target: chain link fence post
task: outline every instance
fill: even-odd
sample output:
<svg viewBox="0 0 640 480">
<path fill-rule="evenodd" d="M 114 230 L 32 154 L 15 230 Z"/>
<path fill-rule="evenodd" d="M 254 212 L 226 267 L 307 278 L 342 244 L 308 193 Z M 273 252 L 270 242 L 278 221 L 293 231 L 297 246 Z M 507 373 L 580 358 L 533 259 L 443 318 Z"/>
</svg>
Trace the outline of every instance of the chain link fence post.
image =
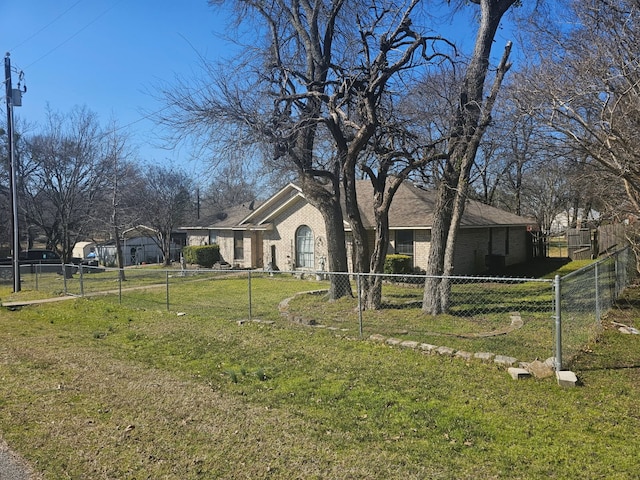
<svg viewBox="0 0 640 480">
<path fill-rule="evenodd" d="M 166 278 L 166 306 L 168 312 L 170 310 L 169 287 L 169 270 L 165 270 Z"/>
<path fill-rule="evenodd" d="M 359 272 L 356 276 L 356 283 L 358 303 L 358 312 L 359 334 L 361 340 L 363 337 L 363 325 L 362 302 L 362 298 L 361 279 L 361 275 Z"/>
<path fill-rule="evenodd" d="M 620 290 L 620 264 L 622 253 L 627 251 L 626 250 L 622 252 L 616 252 L 614 255 L 614 298 L 618 297 Z"/>
<path fill-rule="evenodd" d="M 555 275 L 554 279 L 555 303 L 555 351 L 555 361 L 556 371 L 562 371 L 562 331 L 561 308 L 561 279 L 560 275 Z"/>
<path fill-rule="evenodd" d="M 83 297 L 84 297 L 84 285 L 83 268 L 82 264 L 79 265 L 80 283 L 80 296 Z"/>
<path fill-rule="evenodd" d="M 601 320 L 601 303 L 602 299 L 600 297 L 601 293 L 600 292 L 600 272 L 599 270 L 600 262 L 596 262 L 594 269 L 595 294 L 595 318 L 597 323 L 600 324 Z"/>
<path fill-rule="evenodd" d="M 251 272 L 249 269 L 248 274 L 248 320 L 251 321 L 252 319 L 252 293 L 251 276 Z"/>
</svg>

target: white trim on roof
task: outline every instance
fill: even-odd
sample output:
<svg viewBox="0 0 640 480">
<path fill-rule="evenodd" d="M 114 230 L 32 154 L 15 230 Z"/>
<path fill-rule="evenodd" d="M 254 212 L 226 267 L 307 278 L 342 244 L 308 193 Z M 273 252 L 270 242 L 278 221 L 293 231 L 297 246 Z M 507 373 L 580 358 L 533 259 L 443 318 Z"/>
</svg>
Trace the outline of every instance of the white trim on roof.
<svg viewBox="0 0 640 480">
<path fill-rule="evenodd" d="M 238 227 L 245 225 L 249 226 L 251 225 L 258 226 L 263 225 L 270 221 L 275 216 L 276 216 L 291 205 L 294 201 L 305 200 L 306 202 L 306 198 L 302 192 L 301 188 L 291 183 L 290 183 L 271 197 L 239 222 Z M 250 224 L 250 220 L 255 217 L 260 218 L 261 211 L 268 211 L 273 205 L 277 205 L 279 203 L 280 205 L 264 217 L 254 224 Z M 287 196 L 285 193 L 295 191 L 296 193 Z M 281 201 L 283 196 L 285 198 L 284 202 Z"/>
</svg>

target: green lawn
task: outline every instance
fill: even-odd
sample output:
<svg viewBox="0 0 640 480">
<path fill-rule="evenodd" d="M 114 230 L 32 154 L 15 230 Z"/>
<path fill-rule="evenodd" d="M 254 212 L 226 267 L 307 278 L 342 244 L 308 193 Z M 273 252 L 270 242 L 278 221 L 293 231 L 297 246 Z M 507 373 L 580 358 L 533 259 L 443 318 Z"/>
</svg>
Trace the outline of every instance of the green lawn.
<svg viewBox="0 0 640 480">
<path fill-rule="evenodd" d="M 286 274 L 272 276 L 253 272 L 250 292 L 247 272 L 191 272 L 183 277 L 179 271 L 164 271 L 156 269 L 127 269 L 127 281 L 120 284 L 114 271 L 83 275 L 82 284 L 78 275 L 66 280 L 66 291 L 73 294 L 93 295 L 105 291 L 112 292 L 108 299 L 132 308 L 161 309 L 208 317 L 214 311 L 216 316 L 232 320 L 255 318 L 275 321 L 283 318 L 277 307 L 282 300 L 295 296 L 289 303 L 290 318 L 296 321 L 338 329 L 347 335 L 364 339 L 377 334 L 473 352 L 492 352 L 526 361 L 553 356 L 552 288 L 550 282 L 466 281 L 452 285 L 450 316 L 427 317 L 421 312 L 422 287 L 393 278 L 382 287 L 382 309 L 358 313 L 358 300 L 352 296 L 330 303 L 322 292 L 328 289 L 328 281 L 301 280 Z M 38 292 L 45 296 L 60 295 L 61 276 L 40 276 Z M 513 312 L 521 316 L 525 326 L 507 335 L 486 336 L 482 334 L 510 327 Z M 34 292 L 26 289 L 18 294 L 8 296 L 7 300 L 34 297 Z M 351 290 L 356 293 L 356 283 L 351 281 Z M 296 295 L 310 290 L 317 294 Z"/>
<path fill-rule="evenodd" d="M 208 280 L 192 283 L 187 303 L 199 307 L 178 316 L 178 309 L 166 310 L 160 291 L 156 302 L 145 298 L 125 300 L 121 306 L 114 298 L 92 298 L 0 311 L 0 429 L 5 440 L 47 478 L 177 478 L 336 478 L 468 479 L 475 478 L 637 478 L 640 463 L 635 440 L 640 432 L 640 416 L 637 411 L 640 391 L 640 336 L 622 335 L 611 327 L 573 363 L 582 385 L 573 389 L 561 389 L 553 379 L 515 381 L 500 367 L 437 356 L 360 340 L 356 332 L 304 326 L 282 319 L 276 307 L 280 300 L 300 289 L 300 282 L 275 279 L 267 290 L 257 294 L 254 318 L 263 322 L 246 322 L 246 304 L 225 308 L 225 300 L 242 288 L 241 282 Z M 629 295 L 608 318 L 638 327 L 636 301 Z M 210 307 L 204 308 L 204 295 L 198 284 L 208 285 Z M 1 300 L 13 296 L 4 287 Z M 309 290 L 322 286 L 306 281 Z"/>
</svg>

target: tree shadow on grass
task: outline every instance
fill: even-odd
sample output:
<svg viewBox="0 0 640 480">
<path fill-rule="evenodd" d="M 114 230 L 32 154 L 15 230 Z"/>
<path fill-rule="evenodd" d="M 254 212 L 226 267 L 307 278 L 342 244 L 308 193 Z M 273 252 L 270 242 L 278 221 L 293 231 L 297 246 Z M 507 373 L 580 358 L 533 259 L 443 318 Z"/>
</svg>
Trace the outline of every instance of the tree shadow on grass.
<svg viewBox="0 0 640 480">
<path fill-rule="evenodd" d="M 567 258 L 537 258 L 524 263 L 506 267 L 500 271 L 500 274 L 508 277 L 521 278 L 545 278 L 557 271 L 563 266 L 570 263 L 571 259 Z"/>
</svg>

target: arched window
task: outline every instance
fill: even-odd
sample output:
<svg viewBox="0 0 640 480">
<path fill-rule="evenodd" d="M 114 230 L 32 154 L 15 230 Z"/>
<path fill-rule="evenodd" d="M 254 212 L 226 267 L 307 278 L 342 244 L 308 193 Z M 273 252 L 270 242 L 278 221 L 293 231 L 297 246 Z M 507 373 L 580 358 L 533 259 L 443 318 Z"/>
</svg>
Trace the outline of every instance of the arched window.
<svg viewBox="0 0 640 480">
<path fill-rule="evenodd" d="M 302 225 L 296 230 L 296 266 L 304 268 L 314 268 L 313 233 L 311 229 L 306 225 Z"/>
</svg>

